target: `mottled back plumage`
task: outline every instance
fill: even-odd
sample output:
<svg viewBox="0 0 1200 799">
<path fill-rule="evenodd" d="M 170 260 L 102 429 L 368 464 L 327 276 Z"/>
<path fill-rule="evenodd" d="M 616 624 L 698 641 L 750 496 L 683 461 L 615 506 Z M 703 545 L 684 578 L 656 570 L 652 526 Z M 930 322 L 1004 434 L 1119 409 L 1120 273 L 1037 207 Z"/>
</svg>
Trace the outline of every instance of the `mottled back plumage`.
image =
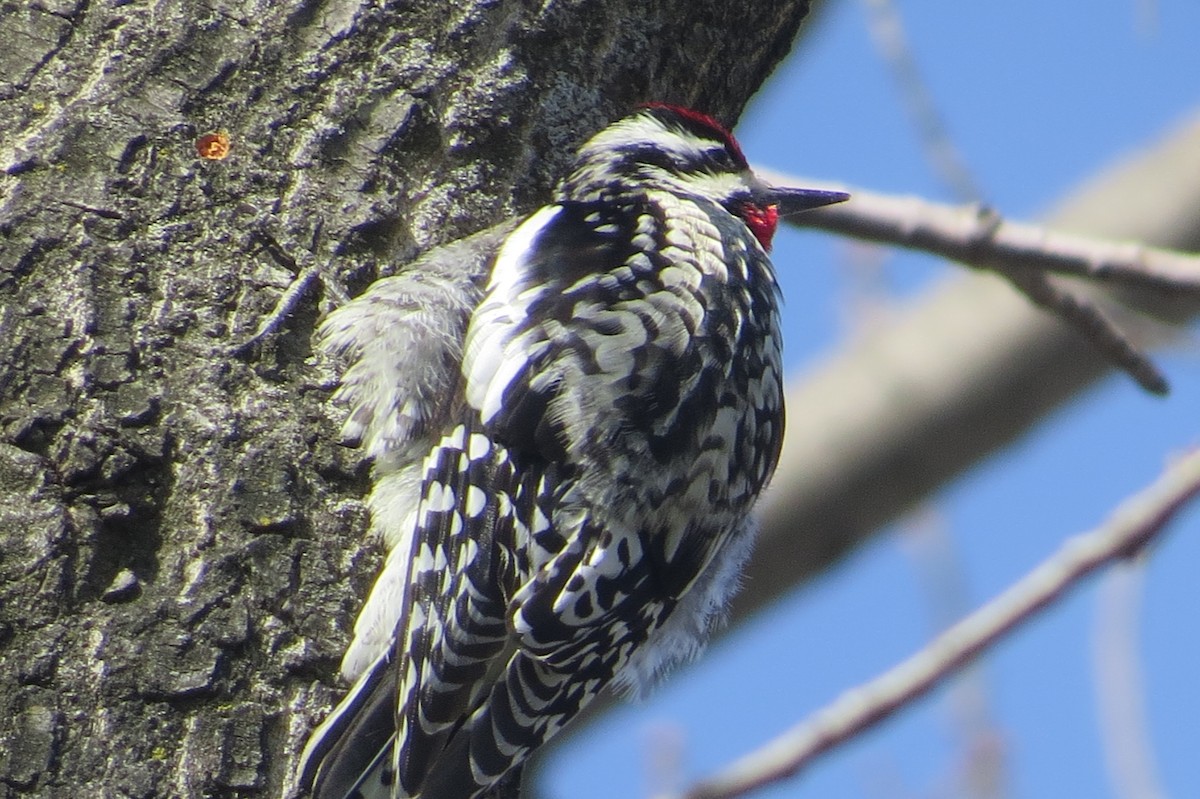
<svg viewBox="0 0 1200 799">
<path fill-rule="evenodd" d="M 670 666 L 693 656 L 726 603 L 753 540 L 749 512 L 776 467 L 783 426 L 778 287 L 766 253 L 778 214 L 844 199 L 835 193 L 772 189 L 754 178 L 733 138 L 707 116 L 658 105 L 614 123 L 584 145 L 551 202 L 513 229 L 496 230 L 433 252 L 332 314 L 322 327 L 325 346 L 350 361 L 338 396 L 351 410 L 344 432 L 376 459 L 371 522 L 389 550 L 385 566 L 361 613 L 342 668 L 352 690 L 309 740 L 302 779 L 318 797 L 404 797 L 472 799 L 518 777 L 521 763 L 608 685 L 640 688 Z"/>
</svg>

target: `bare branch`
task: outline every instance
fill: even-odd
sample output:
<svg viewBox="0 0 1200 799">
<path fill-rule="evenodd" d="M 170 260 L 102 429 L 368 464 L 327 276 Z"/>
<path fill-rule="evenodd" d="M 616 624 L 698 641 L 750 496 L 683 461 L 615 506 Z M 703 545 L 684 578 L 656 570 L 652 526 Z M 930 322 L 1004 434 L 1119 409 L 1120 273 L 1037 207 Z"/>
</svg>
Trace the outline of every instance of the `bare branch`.
<svg viewBox="0 0 1200 799">
<path fill-rule="evenodd" d="M 1066 541 L 1060 550 L 996 598 L 931 641 L 922 651 L 870 682 L 844 694 L 827 707 L 757 751 L 734 763 L 726 772 L 692 786 L 680 799 L 730 799 L 793 775 L 819 755 L 852 738 L 925 693 L 973 659 L 1014 628 L 1022 624 L 1102 565 L 1137 554 L 1200 490 L 1200 449 L 1175 462 L 1153 485 L 1123 503 L 1104 526 Z"/>
<path fill-rule="evenodd" d="M 1055 314 L 1074 328 L 1097 347 L 1114 365 L 1128 374 L 1145 390 L 1153 394 L 1166 395 L 1170 387 L 1165 378 L 1154 364 L 1113 321 L 1090 300 L 1054 282 L 1049 275 L 1033 272 L 1022 274 L 1018 271 L 1003 273 L 1010 283 L 1035 304 Z"/>
<path fill-rule="evenodd" d="M 1045 271 L 1167 292 L 1189 291 L 1200 292 L 1200 256 L 1129 242 L 1121 242 L 1051 230 L 1043 227 L 1010 221 L 987 208 L 941 204 L 910 196 L 892 196 L 860 189 L 842 189 L 851 192 L 851 200 L 790 219 L 794 224 L 934 254 L 969 266 L 1009 274 L 1025 275 L 1032 271 Z M 758 173 L 779 185 L 812 185 L 817 182 L 757 168 Z"/>
<path fill-rule="evenodd" d="M 1022 435 L 1044 417 L 1109 373 L 1110 363 L 1074 331 L 1019 296 L 993 274 L 962 271 L 947 276 L 922 295 L 900 303 L 882 320 L 846 339 L 796 377 L 787 394 L 789 418 L 780 466 L 760 510 L 762 530 L 745 589 L 737 598 L 731 618 L 735 626 L 797 584 L 820 572 L 956 475 Z M 1049 211 L 1044 222 L 1048 228 L 1111 239 L 1134 240 L 1184 251 L 1200 250 L 1200 121 L 1197 115 L 1102 170 Z M 1180 325 L 1200 314 L 1200 294 L 1122 290 L 1120 300 L 1162 324 Z M 1103 283 L 1081 285 L 1088 294 L 1105 295 Z M 781 269 L 803 268 L 798 264 L 778 263 Z"/>
<path fill-rule="evenodd" d="M 998 272 L 1036 304 L 1054 313 L 1086 337 L 1116 366 L 1128 373 L 1146 390 L 1161 395 L 1169 390 L 1165 379 L 1144 353 L 1092 302 L 1047 277 L 1046 271 L 1168 292 L 1200 292 L 1200 257 L 1134 243 L 1114 242 L 1007 221 L 987 207 L 942 205 L 912 197 L 896 197 L 853 189 L 851 201 L 797 218 L 796 224 L 936 254 L 972 267 Z M 812 181 L 760 171 L 781 185 L 808 185 Z"/>
</svg>

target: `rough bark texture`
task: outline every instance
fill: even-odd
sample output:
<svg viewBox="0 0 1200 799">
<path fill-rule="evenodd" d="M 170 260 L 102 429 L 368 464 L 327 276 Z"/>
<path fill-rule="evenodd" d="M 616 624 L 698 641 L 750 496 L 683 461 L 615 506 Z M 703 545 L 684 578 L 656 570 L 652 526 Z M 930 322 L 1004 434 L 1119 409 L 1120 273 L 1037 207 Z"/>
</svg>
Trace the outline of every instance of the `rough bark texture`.
<svg viewBox="0 0 1200 799">
<path fill-rule="evenodd" d="M 0 796 L 279 796 L 287 791 L 299 746 L 340 689 L 333 675 L 357 606 L 374 572 L 377 554 L 363 545 L 366 472 L 355 454 L 340 448 L 325 404 L 334 377 L 309 344 L 323 295 L 316 281 L 275 335 L 240 351 L 300 271 L 321 264 L 352 292 L 428 245 L 478 229 L 538 202 L 572 144 L 638 102 L 656 98 L 701 107 L 730 122 L 789 46 L 807 9 L 804 2 L 669 1 L 384 3 L 350 0 L 305 3 L 37 0 L 0 5 L 0 564 Z M 196 140 L 217 129 L 227 131 L 233 148 L 223 161 L 200 158 Z"/>
</svg>

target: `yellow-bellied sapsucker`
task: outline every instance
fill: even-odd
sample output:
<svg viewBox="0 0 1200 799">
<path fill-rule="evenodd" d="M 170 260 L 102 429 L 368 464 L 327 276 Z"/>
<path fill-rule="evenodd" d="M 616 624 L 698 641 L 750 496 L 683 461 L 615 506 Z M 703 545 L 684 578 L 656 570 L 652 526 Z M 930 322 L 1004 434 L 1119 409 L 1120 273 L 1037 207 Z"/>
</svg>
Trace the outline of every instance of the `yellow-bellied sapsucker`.
<svg viewBox="0 0 1200 799">
<path fill-rule="evenodd" d="M 843 200 L 841 192 L 772 188 L 753 176 L 734 138 L 711 118 L 688 109 L 659 105 L 646 107 L 604 129 L 583 145 L 551 203 L 512 227 L 438 249 L 330 315 L 321 330 L 327 348 L 350 359 L 338 396 L 351 408 L 344 432 L 375 458 L 375 486 L 369 498 L 372 523 L 388 548 L 386 563 L 360 615 L 342 670 L 354 687 L 308 742 L 302 778 L 319 798 L 402 797 L 472 799 L 514 779 L 529 754 L 565 725 L 606 686 L 640 687 L 674 663 L 693 657 L 734 588 L 754 535 L 749 513 L 776 466 L 783 426 L 778 288 L 767 252 L 778 216 Z"/>
</svg>

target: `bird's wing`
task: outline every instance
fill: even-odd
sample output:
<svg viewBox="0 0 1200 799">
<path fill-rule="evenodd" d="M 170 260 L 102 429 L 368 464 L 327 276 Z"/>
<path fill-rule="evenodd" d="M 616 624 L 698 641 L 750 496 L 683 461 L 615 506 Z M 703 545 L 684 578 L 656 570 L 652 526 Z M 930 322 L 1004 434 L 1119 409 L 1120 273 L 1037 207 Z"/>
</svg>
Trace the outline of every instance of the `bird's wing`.
<svg viewBox="0 0 1200 799">
<path fill-rule="evenodd" d="M 346 698 L 315 734 L 306 749 L 304 774 L 311 777 L 314 797 L 343 799 L 348 796 L 417 796 L 430 763 L 470 712 L 479 685 L 508 637 L 502 576 L 510 567 L 501 556 L 511 545 L 511 538 L 515 474 L 504 450 L 461 424 L 443 438 L 424 461 L 421 495 L 406 565 L 408 570 L 391 647 L 365 671 Z"/>
<path fill-rule="evenodd" d="M 355 624 L 354 635 L 342 661 L 342 676 L 353 683 L 385 655 L 392 643 L 397 610 L 407 589 L 408 568 L 424 459 L 452 424 L 465 329 L 471 312 L 480 299 L 497 247 L 518 223 L 513 220 L 427 252 L 394 275 L 377 280 L 358 298 L 331 313 L 318 330 L 318 346 L 348 364 L 334 398 L 348 410 L 342 433 L 344 441 L 360 445 L 365 455 L 374 459 L 374 488 L 366 500 L 371 512 L 371 529 L 389 551 L 387 562 Z"/>
</svg>

